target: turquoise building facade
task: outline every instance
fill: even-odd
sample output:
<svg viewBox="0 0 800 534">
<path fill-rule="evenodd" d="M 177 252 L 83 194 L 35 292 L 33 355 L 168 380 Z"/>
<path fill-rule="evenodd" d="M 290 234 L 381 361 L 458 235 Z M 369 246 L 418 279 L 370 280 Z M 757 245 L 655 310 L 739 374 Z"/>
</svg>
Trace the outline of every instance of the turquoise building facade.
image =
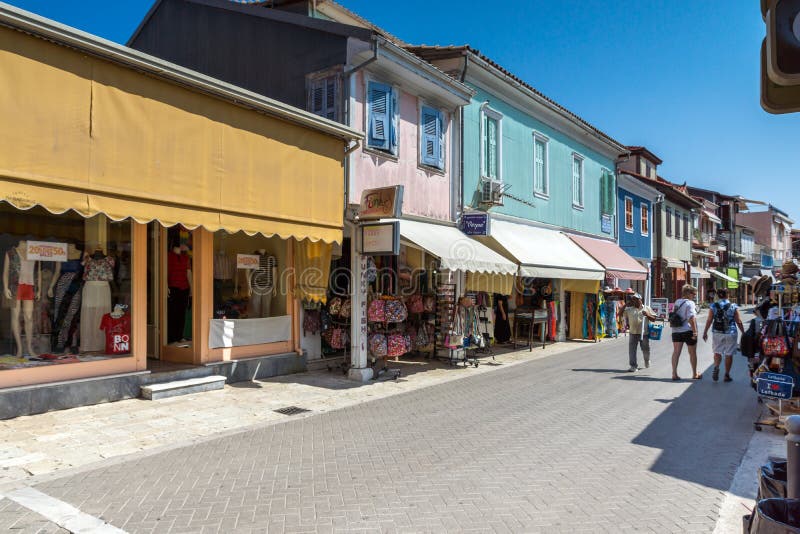
<svg viewBox="0 0 800 534">
<path fill-rule="evenodd" d="M 616 156 L 613 147 L 604 153 L 577 140 L 535 116 L 533 110 L 524 112 L 516 105 L 505 102 L 500 95 L 490 92 L 468 79 L 466 83 L 477 92 L 472 101 L 463 110 L 463 199 L 464 209 L 487 209 L 491 212 L 534 221 L 559 228 L 609 238 L 614 238 L 614 220 L 616 216 L 614 203 L 615 191 L 614 169 Z M 483 119 L 486 108 L 501 115 L 498 180 L 507 189 L 500 206 L 481 202 Z M 534 151 L 536 138 L 544 142 L 545 151 L 544 188 L 535 188 L 535 172 Z M 582 205 L 573 202 L 573 168 L 576 156 L 582 160 Z M 608 206 L 608 224 L 603 228 L 601 213 L 604 192 L 612 197 Z"/>
</svg>

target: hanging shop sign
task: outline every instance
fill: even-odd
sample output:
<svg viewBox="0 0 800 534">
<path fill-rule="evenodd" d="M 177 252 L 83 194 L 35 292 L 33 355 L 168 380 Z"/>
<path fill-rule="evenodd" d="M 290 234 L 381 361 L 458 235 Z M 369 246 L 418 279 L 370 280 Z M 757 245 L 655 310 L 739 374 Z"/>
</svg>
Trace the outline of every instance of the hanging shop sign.
<svg viewBox="0 0 800 534">
<path fill-rule="evenodd" d="M 666 319 L 668 314 L 669 302 L 668 298 L 651 298 L 651 307 L 655 313 L 659 318 Z"/>
<path fill-rule="evenodd" d="M 389 187 L 364 190 L 362 193 L 361 202 L 359 208 L 359 216 L 360 220 L 376 220 L 384 218 L 399 218 L 402 214 L 402 209 L 404 186 L 398 185 Z"/>
<path fill-rule="evenodd" d="M 363 224 L 360 226 L 361 234 L 361 254 L 368 255 L 399 255 L 400 247 L 400 239 L 399 222 L 395 221 L 387 223 L 373 223 Z"/>
<path fill-rule="evenodd" d="M 470 213 L 462 215 L 460 227 L 461 230 L 464 234 L 472 236 L 490 236 L 490 221 L 489 214 L 485 213 Z"/>
<path fill-rule="evenodd" d="M 34 241 L 28 241 L 26 249 L 26 259 L 32 261 L 40 261 L 63 262 L 67 262 L 67 251 L 68 247 L 67 243 L 61 243 Z"/>
<path fill-rule="evenodd" d="M 605 214 L 601 216 L 601 231 L 608 234 L 612 233 L 612 219 L 610 215 Z"/>
<path fill-rule="evenodd" d="M 257 269 L 259 266 L 260 255 L 242 254 L 237 254 L 237 269 Z"/>
<path fill-rule="evenodd" d="M 727 275 L 731 278 L 738 281 L 728 281 L 727 284 L 728 289 L 737 289 L 739 286 L 738 279 L 739 281 L 739 273 L 738 268 L 727 268 Z"/>
</svg>

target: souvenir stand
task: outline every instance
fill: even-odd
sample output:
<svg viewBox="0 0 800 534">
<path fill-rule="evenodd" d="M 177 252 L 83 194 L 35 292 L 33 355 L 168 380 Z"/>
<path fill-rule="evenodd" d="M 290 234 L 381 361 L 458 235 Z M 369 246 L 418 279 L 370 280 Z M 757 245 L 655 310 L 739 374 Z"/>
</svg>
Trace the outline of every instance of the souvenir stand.
<svg viewBox="0 0 800 534">
<path fill-rule="evenodd" d="M 336 369 L 342 370 L 343 374 L 347 372 L 350 366 L 348 355 L 348 350 L 350 346 L 350 334 L 351 300 L 348 296 L 333 295 L 328 298 L 327 302 L 320 311 L 320 319 L 322 346 L 322 357 L 328 360 L 327 367 L 329 371 Z"/>
<path fill-rule="evenodd" d="M 759 397 L 759 402 L 763 402 L 768 412 L 753 423 L 756 430 L 761 430 L 763 426 L 772 426 L 785 431 L 785 416 L 800 414 L 800 288 L 796 279 L 798 267 L 793 263 L 788 261 L 782 268 L 782 281 L 771 286 L 770 297 L 778 305 L 771 308 L 766 319 L 762 324 L 758 346 L 760 350 L 759 364 L 753 375 L 753 382 Z"/>
</svg>

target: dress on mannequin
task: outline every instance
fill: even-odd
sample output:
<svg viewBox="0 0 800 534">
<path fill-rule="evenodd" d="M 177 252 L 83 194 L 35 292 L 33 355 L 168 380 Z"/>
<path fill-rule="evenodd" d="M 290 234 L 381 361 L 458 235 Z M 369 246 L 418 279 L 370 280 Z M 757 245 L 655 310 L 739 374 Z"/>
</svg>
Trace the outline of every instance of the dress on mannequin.
<svg viewBox="0 0 800 534">
<path fill-rule="evenodd" d="M 94 252 L 91 256 L 87 255 L 84 260 L 84 270 L 83 274 L 84 284 L 81 297 L 80 336 L 80 351 L 85 352 L 103 351 L 105 347 L 105 337 L 103 332 L 100 328 L 102 317 L 111 311 L 111 290 L 109 282 L 113 281 L 115 260 L 110 256 L 106 256 L 99 250 Z"/>
<path fill-rule="evenodd" d="M 276 287 L 275 283 L 277 262 L 274 256 L 267 254 L 266 250 L 261 249 L 255 252 L 259 257 L 259 267 L 253 271 L 248 279 L 249 287 L 249 302 L 248 317 L 253 318 L 259 318 L 270 317 L 272 299 L 276 292 Z"/>
<path fill-rule="evenodd" d="M 168 294 L 167 319 L 167 343 L 177 342 L 183 339 L 187 308 L 189 304 L 191 272 L 191 263 L 188 255 L 181 253 L 180 247 L 175 247 L 168 254 L 167 262 L 168 266 L 167 273 Z"/>
<path fill-rule="evenodd" d="M 25 344 L 30 357 L 37 357 L 32 345 L 34 332 L 33 310 L 34 300 L 40 298 L 41 284 L 41 269 L 37 269 L 38 262 L 26 258 L 27 242 L 21 241 L 17 246 L 6 252 L 3 270 L 3 277 L 4 293 L 6 298 L 13 301 L 11 320 L 11 328 L 16 345 L 16 356 L 22 359 L 23 351 L 20 323 L 20 316 L 24 322 Z"/>
</svg>

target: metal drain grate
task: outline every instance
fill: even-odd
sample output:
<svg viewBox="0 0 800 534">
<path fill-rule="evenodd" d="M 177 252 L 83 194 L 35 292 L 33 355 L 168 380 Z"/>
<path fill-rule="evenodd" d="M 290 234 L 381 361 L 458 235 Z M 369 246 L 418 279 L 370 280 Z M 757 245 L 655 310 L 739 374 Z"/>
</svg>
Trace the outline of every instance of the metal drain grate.
<svg viewBox="0 0 800 534">
<path fill-rule="evenodd" d="M 310 410 L 294 406 L 286 407 L 274 410 L 272 411 L 282 414 L 290 416 L 297 415 L 302 413 L 309 412 Z"/>
</svg>

